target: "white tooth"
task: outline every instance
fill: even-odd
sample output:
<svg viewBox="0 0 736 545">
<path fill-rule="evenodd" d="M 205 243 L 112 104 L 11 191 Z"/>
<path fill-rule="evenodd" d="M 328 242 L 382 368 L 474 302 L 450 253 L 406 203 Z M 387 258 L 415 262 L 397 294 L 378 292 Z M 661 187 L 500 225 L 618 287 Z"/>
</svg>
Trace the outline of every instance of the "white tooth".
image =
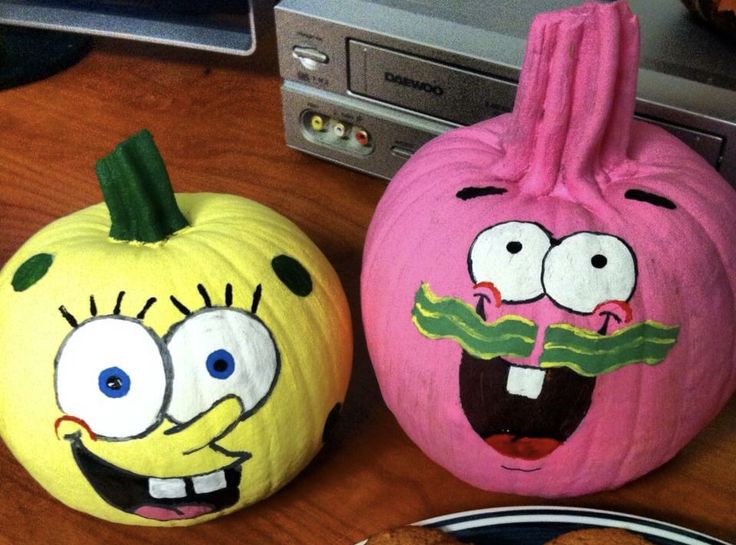
<svg viewBox="0 0 736 545">
<path fill-rule="evenodd" d="M 215 491 L 226 487 L 227 484 L 224 471 L 218 471 L 210 474 L 194 477 L 192 479 L 195 492 L 199 494 L 203 494 Z"/>
<path fill-rule="evenodd" d="M 184 479 L 176 478 L 169 479 L 149 478 L 148 483 L 149 493 L 152 497 L 160 499 L 167 498 L 178 498 L 186 496 L 185 483 Z"/>
<path fill-rule="evenodd" d="M 537 399 L 541 393 L 546 372 L 538 368 L 530 367 L 510 366 L 506 385 L 506 389 L 508 393 L 533 399 Z"/>
</svg>

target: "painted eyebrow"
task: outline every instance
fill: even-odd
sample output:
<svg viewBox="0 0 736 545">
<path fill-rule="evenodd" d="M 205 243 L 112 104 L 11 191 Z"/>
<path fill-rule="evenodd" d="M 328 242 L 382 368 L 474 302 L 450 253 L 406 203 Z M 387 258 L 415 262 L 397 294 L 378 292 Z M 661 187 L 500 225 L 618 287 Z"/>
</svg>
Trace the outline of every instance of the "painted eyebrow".
<svg viewBox="0 0 736 545">
<path fill-rule="evenodd" d="M 677 208 L 674 202 L 666 198 L 646 191 L 635 189 L 626 190 L 625 198 L 632 200 L 643 202 L 668 209 L 673 210 Z"/>
<path fill-rule="evenodd" d="M 456 197 L 462 200 L 468 200 L 474 198 L 491 195 L 501 195 L 507 192 L 507 189 L 494 186 L 488 186 L 484 187 L 465 187 L 456 193 Z"/>
</svg>

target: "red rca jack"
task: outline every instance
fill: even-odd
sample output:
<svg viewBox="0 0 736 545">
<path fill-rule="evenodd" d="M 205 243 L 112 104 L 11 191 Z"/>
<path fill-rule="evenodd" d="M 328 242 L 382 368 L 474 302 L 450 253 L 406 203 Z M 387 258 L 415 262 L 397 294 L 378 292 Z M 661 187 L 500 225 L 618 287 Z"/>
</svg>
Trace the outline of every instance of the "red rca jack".
<svg viewBox="0 0 736 545">
<path fill-rule="evenodd" d="M 367 146 L 370 142 L 370 136 L 368 132 L 364 129 L 360 128 L 356 128 L 354 133 L 354 137 L 357 143 L 362 146 Z"/>
</svg>

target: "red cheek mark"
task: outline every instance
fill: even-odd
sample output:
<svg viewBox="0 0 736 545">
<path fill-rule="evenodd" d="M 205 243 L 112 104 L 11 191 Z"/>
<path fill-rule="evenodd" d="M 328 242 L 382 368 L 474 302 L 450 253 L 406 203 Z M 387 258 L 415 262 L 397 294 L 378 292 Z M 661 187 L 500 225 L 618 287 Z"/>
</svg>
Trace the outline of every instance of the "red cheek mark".
<svg viewBox="0 0 736 545">
<path fill-rule="evenodd" d="M 97 440 L 96 434 L 91 430 L 89 426 L 85 421 L 80 418 L 69 415 L 63 415 L 56 420 L 54 427 L 57 439 L 60 439 L 58 434 L 58 430 L 62 422 L 67 421 L 73 422 L 81 427 L 86 430 L 91 440 Z"/>
<path fill-rule="evenodd" d="M 502 297 L 500 292 L 492 282 L 488 281 L 483 281 L 474 285 L 474 289 L 479 290 L 487 290 L 492 295 L 492 299 L 494 303 L 497 308 L 502 305 Z"/>
<path fill-rule="evenodd" d="M 611 300 L 602 303 L 595 307 L 593 314 L 602 314 L 606 313 L 611 314 L 618 318 L 625 323 L 629 323 L 633 317 L 633 312 L 631 307 L 626 301 Z"/>
</svg>

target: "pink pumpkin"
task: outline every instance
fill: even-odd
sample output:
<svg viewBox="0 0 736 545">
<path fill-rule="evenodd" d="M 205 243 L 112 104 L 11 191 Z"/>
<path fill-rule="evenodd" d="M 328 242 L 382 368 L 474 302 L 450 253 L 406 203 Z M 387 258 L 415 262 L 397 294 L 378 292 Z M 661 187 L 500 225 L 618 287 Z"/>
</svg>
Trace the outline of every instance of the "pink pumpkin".
<svg viewBox="0 0 736 545">
<path fill-rule="evenodd" d="M 444 134 L 424 146 L 393 179 L 379 205 L 367 236 L 362 275 L 362 308 L 368 346 L 384 399 L 408 435 L 427 455 L 463 480 L 485 489 L 530 495 L 553 496 L 577 495 L 619 486 L 669 461 L 723 406 L 736 388 L 736 193 L 705 161 L 674 137 L 651 125 L 633 120 L 638 54 L 638 23 L 625 3 L 592 4 L 536 17 L 531 29 L 514 112 Z"/>
</svg>

